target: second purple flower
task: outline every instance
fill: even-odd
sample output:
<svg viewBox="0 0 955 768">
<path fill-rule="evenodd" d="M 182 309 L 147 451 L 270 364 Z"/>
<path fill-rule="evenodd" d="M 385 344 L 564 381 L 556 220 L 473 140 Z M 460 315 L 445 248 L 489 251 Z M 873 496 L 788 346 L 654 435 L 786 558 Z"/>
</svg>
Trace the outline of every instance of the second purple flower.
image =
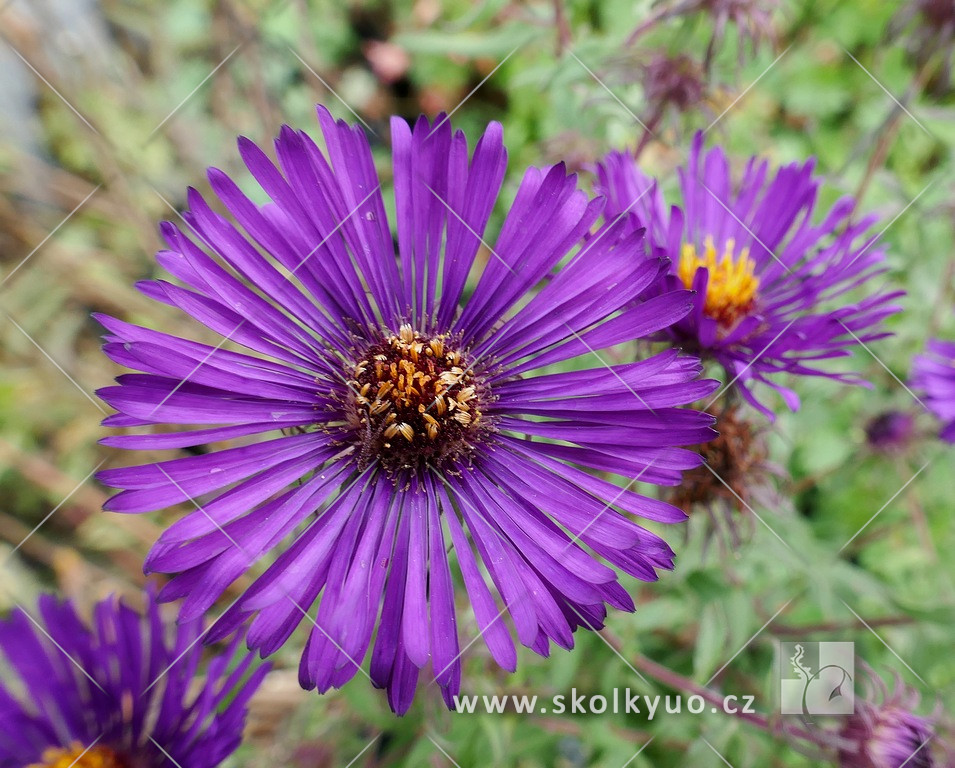
<svg viewBox="0 0 955 768">
<path fill-rule="evenodd" d="M 768 162 L 754 157 L 747 162 L 740 180 L 734 184 L 728 159 L 720 147 L 704 151 L 702 134 L 696 134 L 687 164 L 679 171 L 683 206 L 668 209 L 656 182 L 645 175 L 628 154 L 613 151 L 598 166 L 598 191 L 608 197 L 607 217 L 628 220 L 633 228 L 646 227 L 653 253 L 671 259 L 670 274 L 652 291 L 689 287 L 698 293 L 693 311 L 673 326 L 667 336 L 685 349 L 720 363 L 746 400 L 771 418 L 772 410 L 757 398 L 752 385 L 763 382 L 777 390 L 791 409 L 798 409 L 798 395 L 778 381 L 778 374 L 812 375 L 858 383 L 856 375 L 827 371 L 819 362 L 847 355 L 851 348 L 887 336 L 880 323 L 900 308 L 891 302 L 904 293 L 878 289 L 859 301 L 846 301 L 847 292 L 867 284 L 886 269 L 884 255 L 870 231 L 875 219 L 871 215 L 853 221 L 854 200 L 841 198 L 820 221 L 814 222 L 820 181 L 813 173 L 813 163 L 786 165 L 770 174 Z"/>
</svg>

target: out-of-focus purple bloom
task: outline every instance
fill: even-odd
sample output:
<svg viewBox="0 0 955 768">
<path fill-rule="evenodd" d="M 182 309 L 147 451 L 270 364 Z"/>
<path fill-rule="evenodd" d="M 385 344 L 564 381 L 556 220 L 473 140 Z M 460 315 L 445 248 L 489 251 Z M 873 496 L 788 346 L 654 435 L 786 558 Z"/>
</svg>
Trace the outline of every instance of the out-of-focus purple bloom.
<svg viewBox="0 0 955 768">
<path fill-rule="evenodd" d="M 254 658 L 248 653 L 235 665 L 238 637 L 226 652 L 211 660 L 202 678 L 196 675 L 202 652 L 199 621 L 186 622 L 167 634 L 153 593 L 150 589 L 145 617 L 112 597 L 97 604 L 91 626 L 84 623 L 72 605 L 49 596 L 40 597 L 37 620 L 19 608 L 0 624 L 0 653 L 12 674 L 0 684 L 0 768 L 215 768 L 240 744 L 248 702 L 268 668 L 265 664 L 248 674 Z"/>
<path fill-rule="evenodd" d="M 952 0 L 907 0 L 900 4 L 900 9 L 888 25 L 887 35 L 890 39 L 900 37 L 907 28 L 906 49 L 918 67 L 930 67 L 922 77 L 929 91 L 942 96 L 951 86 L 952 73 L 955 60 L 955 4 Z M 933 60 L 937 55 L 938 61 L 933 65 Z"/>
<path fill-rule="evenodd" d="M 636 70 L 627 72 L 626 80 L 638 79 L 642 87 L 645 105 L 643 122 L 646 128 L 633 156 L 639 158 L 644 147 L 657 132 L 667 112 L 673 111 L 679 114 L 693 109 L 703 102 L 707 94 L 707 84 L 703 67 L 696 59 L 682 54 L 672 55 L 659 51 L 644 55 L 644 51 L 638 51 L 636 57 L 625 57 L 636 60 L 631 67 Z"/>
<path fill-rule="evenodd" d="M 672 268 L 657 289 L 692 288 L 697 292 L 694 310 L 670 329 L 670 338 L 688 350 L 717 360 L 740 387 L 744 398 L 771 418 L 771 410 L 756 399 L 751 387 L 760 381 L 776 388 L 793 411 L 800 403 L 795 393 L 771 378 L 780 373 L 814 375 L 858 383 L 860 379 L 850 374 L 830 373 L 816 366 L 819 361 L 848 355 L 851 347 L 889 335 L 880 329 L 881 320 L 900 309 L 891 303 L 903 293 L 878 291 L 858 302 L 840 303 L 844 293 L 864 285 L 885 270 L 884 255 L 869 232 L 875 217 L 852 221 L 853 199 L 845 198 L 836 203 L 820 223 L 812 223 L 820 182 L 813 174 L 813 162 L 783 166 L 770 176 L 768 162 L 751 157 L 738 184 L 732 182 L 728 160 L 719 147 L 703 152 L 703 135 L 695 136 L 688 164 L 680 170 L 683 208 L 668 209 L 656 182 L 644 175 L 628 155 L 614 151 L 598 166 L 598 191 L 608 197 L 607 217 L 628 218 L 634 230 L 645 225 L 652 254 L 669 256 Z"/>
<path fill-rule="evenodd" d="M 915 435 L 915 419 L 912 413 L 901 411 L 887 411 L 874 417 L 867 423 L 865 428 L 867 443 L 874 451 L 885 453 L 894 453 L 902 451 L 909 447 Z"/>
<path fill-rule="evenodd" d="M 657 53 L 643 66 L 642 77 L 644 97 L 654 112 L 661 112 L 669 106 L 681 112 L 696 106 L 703 98 L 707 89 L 699 62 L 683 54 L 673 56 Z"/>
<path fill-rule="evenodd" d="M 633 157 L 638 158 L 650 141 L 660 135 L 661 126 L 667 126 L 666 117 L 678 117 L 685 112 L 694 112 L 699 107 L 704 112 L 712 113 L 707 101 L 710 92 L 705 72 L 699 60 L 681 53 L 671 53 L 666 50 L 636 47 L 623 50 L 609 61 L 606 73 L 608 81 L 628 88 L 635 84 L 641 88 L 643 104 L 640 108 L 640 123 L 643 130 L 639 141 L 633 152 Z M 594 152 L 585 167 L 593 169 Z"/>
<path fill-rule="evenodd" d="M 742 66 L 745 48 L 748 43 L 755 53 L 763 39 L 775 44 L 776 35 L 773 23 L 773 15 L 780 5 L 780 0 L 657 0 L 657 9 L 628 37 L 627 46 L 632 45 L 647 31 L 658 24 L 672 18 L 701 14 L 708 15 L 714 28 L 704 56 L 704 69 L 708 70 L 716 53 L 725 36 L 727 27 L 731 25 L 735 27 L 738 40 L 738 62 Z"/>
<path fill-rule="evenodd" d="M 507 166 L 500 124 L 490 124 L 470 158 L 466 138 L 445 119 L 391 122 L 397 230 L 391 229 L 366 136 L 319 108 L 326 154 L 304 133 L 285 127 L 276 142 L 277 168 L 253 142 L 241 138 L 239 152 L 272 203 L 255 205 L 223 171 L 210 170 L 210 184 L 238 225 L 214 212 L 195 190 L 189 193 L 188 234 L 167 223 L 162 228 L 170 247 L 157 258 L 184 285 L 152 280 L 139 286 L 146 295 L 180 309 L 248 351 L 227 351 L 103 317 L 109 357 L 144 374 L 126 374 L 99 395 L 120 412 L 105 421 L 116 427 L 197 424 L 200 429 L 106 438 L 107 444 L 130 449 L 182 448 L 284 429 L 292 433 L 206 454 L 102 472 L 103 482 L 122 490 L 106 508 L 134 514 L 186 502 L 197 506 L 165 532 L 147 560 L 148 570 L 177 573 L 161 597 L 183 599 L 182 616 L 199 616 L 252 564 L 270 554 L 277 558 L 212 631 L 222 637 L 252 617 L 248 643 L 268 655 L 283 645 L 306 616 L 309 638 L 301 660 L 300 682 L 323 691 L 346 684 L 370 653 L 370 677 L 399 713 L 410 707 L 421 670 L 429 665 L 449 707 L 460 686 L 461 669 L 451 549 L 489 654 L 504 668 L 514 670 L 517 656 L 505 615 L 509 613 L 519 642 L 545 656 L 553 643 L 569 649 L 576 627 L 601 627 L 608 605 L 630 612 L 635 606 L 608 563 L 641 580 L 672 566 L 673 552 L 661 538 L 633 522 L 628 513 L 665 523 L 684 520 L 683 512 L 584 471 L 581 466 L 657 484 L 673 484 L 701 459 L 680 447 L 710 440 L 712 417 L 680 408 L 714 390 L 714 382 L 698 380 L 700 362 L 669 351 L 639 362 L 557 373 L 540 369 L 664 329 L 690 311 L 692 295 L 683 288 L 640 301 L 667 265 L 644 256 L 642 234 L 621 220 L 593 231 L 604 202 L 590 199 L 561 166 L 528 169 L 473 290 L 468 285 Z"/>
<path fill-rule="evenodd" d="M 839 750 L 839 765 L 843 768 L 932 768 L 936 765 L 932 755 L 934 732 L 934 719 L 914 714 L 920 700 L 918 694 L 897 682 L 896 689 L 890 696 L 882 679 L 871 673 L 870 678 L 881 701 L 877 702 L 856 699 L 856 712 L 847 719 L 839 735 L 851 745 Z"/>
<path fill-rule="evenodd" d="M 912 385 L 924 395 L 923 399 L 929 409 L 940 421 L 942 425 L 940 436 L 945 441 L 955 443 L 955 342 L 939 340 L 929 340 L 925 354 L 916 357 L 913 362 Z"/>
</svg>

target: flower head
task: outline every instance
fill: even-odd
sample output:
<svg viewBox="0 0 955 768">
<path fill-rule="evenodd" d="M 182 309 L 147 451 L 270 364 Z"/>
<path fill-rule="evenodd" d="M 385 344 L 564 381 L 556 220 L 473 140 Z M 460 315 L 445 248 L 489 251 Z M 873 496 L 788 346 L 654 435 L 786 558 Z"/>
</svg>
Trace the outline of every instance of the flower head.
<svg viewBox="0 0 955 768">
<path fill-rule="evenodd" d="M 0 624 L 0 651 L 13 675 L 0 684 L 0 767 L 9 768 L 214 768 L 235 750 L 240 743 L 247 704 L 268 668 L 264 664 L 247 676 L 253 657 L 249 654 L 233 666 L 238 641 L 208 664 L 204 678 L 195 676 L 202 652 L 198 622 L 181 623 L 169 638 L 152 591 L 148 592 L 145 618 L 113 597 L 96 604 L 92 625 L 85 624 L 72 605 L 44 595 L 39 601 L 37 620 L 19 608 Z"/>
<path fill-rule="evenodd" d="M 816 366 L 816 362 L 849 354 L 849 348 L 887 335 L 878 328 L 881 320 L 899 309 L 890 302 L 902 294 L 879 291 L 856 303 L 843 303 L 842 296 L 883 271 L 884 254 L 866 234 L 875 219 L 850 220 L 854 205 L 850 198 L 837 202 L 820 224 L 811 222 L 819 189 L 811 163 L 786 165 L 770 176 L 767 162 L 751 158 L 738 185 L 733 185 L 728 160 L 719 147 L 704 153 L 701 134 L 696 135 L 687 166 L 680 170 L 683 209 L 668 210 L 656 183 L 644 175 L 626 154 L 613 152 L 598 167 L 598 190 L 609 198 L 607 217 L 629 218 L 634 229 L 644 225 L 654 254 L 670 256 L 672 267 L 661 288 L 692 287 L 697 293 L 694 311 L 671 328 L 670 337 L 687 348 L 721 363 L 749 402 L 771 417 L 772 412 L 753 395 L 752 384 L 765 382 L 779 391 L 792 410 L 799 406 L 796 394 L 770 378 L 780 373 L 819 375 L 845 381 L 858 381 L 850 375 L 830 373 Z"/>
<path fill-rule="evenodd" d="M 839 765 L 844 768 L 932 768 L 936 765 L 932 755 L 932 742 L 934 738 L 934 719 L 915 714 L 914 710 L 919 704 L 919 695 L 897 683 L 895 691 L 890 695 L 881 679 L 871 673 L 870 677 L 882 700 L 878 703 L 864 700 L 856 702 L 856 712 L 846 721 L 839 735 L 850 745 L 839 750 Z"/>
<path fill-rule="evenodd" d="M 676 446 L 702 443 L 713 435 L 710 416 L 680 408 L 712 391 L 714 382 L 698 381 L 700 362 L 671 351 L 634 363 L 606 365 L 598 350 L 663 329 L 690 310 L 691 295 L 682 289 L 640 302 L 639 295 L 659 279 L 665 263 L 643 257 L 642 234 L 621 222 L 592 231 L 603 202 L 589 200 L 560 166 L 527 170 L 493 247 L 483 237 L 507 166 L 500 125 L 490 124 L 470 158 L 465 136 L 452 131 L 447 119 L 392 122 L 396 225 L 393 236 L 365 135 L 318 109 L 327 155 L 304 133 L 285 127 L 276 143 L 279 169 L 251 141 L 240 139 L 239 151 L 272 202 L 258 207 L 222 171 L 210 170 L 211 186 L 243 231 L 190 191 L 189 234 L 164 224 L 168 246 L 157 258 L 182 284 L 151 280 L 140 287 L 149 296 L 179 308 L 244 350 L 205 345 L 104 317 L 109 357 L 139 371 L 99 394 L 120 412 L 105 421 L 111 426 L 198 425 L 198 429 L 107 438 L 106 443 L 128 449 L 181 448 L 285 429 L 288 434 L 183 458 L 102 472 L 103 481 L 122 490 L 106 508 L 133 514 L 187 502 L 192 511 L 165 531 L 146 562 L 148 570 L 177 573 L 161 596 L 182 599 L 186 618 L 206 611 L 230 583 L 267 555 L 273 561 L 212 631 L 222 637 L 252 616 L 248 643 L 268 655 L 284 644 L 304 618 L 309 635 L 299 668 L 302 685 L 323 691 L 347 683 L 370 652 L 369 676 L 399 713 L 410 707 L 421 669 L 429 666 L 449 705 L 460 686 L 461 666 L 452 567 L 460 573 L 488 652 L 499 665 L 513 671 L 517 654 L 504 616 L 509 613 L 519 642 L 546 656 L 552 643 L 569 649 L 576 627 L 601 627 L 607 605 L 632 611 L 633 602 L 605 561 L 645 581 L 673 563 L 670 547 L 627 515 L 668 522 L 685 519 L 681 511 L 587 472 L 587 468 L 657 484 L 675 484 L 700 456 Z M 590 369 L 567 370 L 566 361 L 595 357 Z M 468 276 L 483 263 L 472 289 Z"/>
<path fill-rule="evenodd" d="M 755 521 L 752 512 L 754 505 L 776 507 L 779 503 L 771 477 L 783 475 L 783 470 L 770 460 L 764 425 L 757 425 L 748 417 L 747 410 L 736 403 L 715 402 L 706 409 L 714 415 L 717 437 L 699 447 L 704 464 L 687 472 L 680 486 L 668 490 L 663 497 L 689 514 L 705 514 L 705 542 L 715 540 L 724 552 L 727 544 L 734 550 L 753 533 Z"/>
<path fill-rule="evenodd" d="M 942 425 L 940 437 L 947 442 L 955 443 L 955 342 L 939 340 L 930 340 L 923 355 L 916 356 L 913 362 L 912 382 L 914 387 L 924 394 L 924 401 L 931 412 L 938 418 Z"/>
<path fill-rule="evenodd" d="M 668 499 L 688 513 L 697 505 L 711 509 L 723 506 L 742 513 L 758 486 L 763 483 L 772 470 L 768 460 L 768 449 L 764 436 L 756 426 L 747 419 L 743 409 L 734 404 L 710 406 L 716 421 L 717 437 L 699 447 L 705 464 L 686 473 L 682 484 L 667 495 Z"/>
</svg>

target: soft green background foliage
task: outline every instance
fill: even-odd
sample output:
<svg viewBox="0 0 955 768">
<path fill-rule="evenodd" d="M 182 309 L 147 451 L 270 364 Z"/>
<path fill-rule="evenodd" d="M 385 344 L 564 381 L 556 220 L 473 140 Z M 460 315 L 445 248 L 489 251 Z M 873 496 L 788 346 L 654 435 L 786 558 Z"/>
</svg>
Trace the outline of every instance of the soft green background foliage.
<svg viewBox="0 0 955 768">
<path fill-rule="evenodd" d="M 312 105 L 321 101 L 340 117 L 367 121 L 388 188 L 387 116 L 448 110 L 473 143 L 491 118 L 503 122 L 511 169 L 491 230 L 496 228 L 525 166 L 567 160 L 590 183 L 588 164 L 609 148 L 636 145 L 649 112 L 637 62 L 656 49 L 701 56 L 713 28 L 705 16 L 665 23 L 628 50 L 623 42 L 652 9 L 647 0 L 356 3 L 295 0 L 103 0 L 71 24 L 14 2 L 0 12 L 1 50 L 27 95 L 4 114 L 22 129 L 0 137 L 0 348 L 0 610 L 55 589 L 87 606 L 107 593 L 137 594 L 144 552 L 176 511 L 137 518 L 99 512 L 105 493 L 89 476 L 94 467 L 130 461 L 97 445 L 102 415 L 92 393 L 119 372 L 101 355 L 93 310 L 209 341 L 186 320 L 138 295 L 133 282 L 160 273 L 151 256 L 160 245 L 155 223 L 183 208 L 188 185 L 207 190 L 204 167 L 220 166 L 249 187 L 233 142 L 239 133 L 267 145 L 283 122 L 317 133 Z M 916 70 L 900 41 L 886 42 L 886 26 L 897 4 L 877 0 L 784 1 L 774 17 L 779 39 L 738 60 L 735 32 L 728 29 L 711 71 L 706 102 L 684 113 L 667 112 L 642 158 L 670 192 L 694 132 L 715 122 L 708 135 L 741 160 L 755 152 L 782 163 L 814 156 L 827 181 L 824 203 L 862 191 L 861 210 L 880 213 L 890 269 L 880 280 L 906 289 L 905 312 L 889 322 L 894 335 L 835 365 L 865 373 L 873 388 L 850 388 L 827 381 L 793 381 L 804 406 L 766 427 L 779 476 L 736 521 L 743 540 L 735 547 L 703 511 L 665 534 L 678 553 L 677 568 L 650 586 L 626 581 L 639 604 L 635 615 L 612 614 L 607 636 L 578 633 L 577 648 L 545 660 L 525 650 L 514 676 L 496 670 L 479 640 L 467 652 L 463 688 L 465 693 L 605 694 L 614 686 L 650 694 L 674 691 L 639 677 L 631 666 L 641 654 L 699 683 L 727 693 L 755 695 L 759 711 L 774 716 L 776 640 L 855 640 L 857 654 L 888 681 L 896 673 L 923 694 L 923 710 L 955 704 L 952 451 L 933 439 L 936 426 L 901 383 L 928 335 L 954 336 L 952 146 L 955 141 L 955 96 L 923 94 L 932 72 Z M 435 687 L 423 688 L 410 714 L 399 720 L 360 674 L 345 690 L 322 697 L 298 689 L 295 672 L 302 638 L 297 637 L 275 657 L 275 668 L 254 703 L 247 742 L 229 764 L 235 766 L 691 766 L 803 766 L 820 764 L 753 725 L 723 714 L 687 715 L 466 715 L 445 712 Z M 865 447 L 864 424 L 887 407 L 915 412 L 921 437 L 907 452 L 885 457 Z M 462 645 L 478 634 L 472 618 L 462 612 Z M 553 20 L 558 6 L 567 20 L 563 35 Z M 21 67 L 14 48 L 37 69 Z"/>
</svg>

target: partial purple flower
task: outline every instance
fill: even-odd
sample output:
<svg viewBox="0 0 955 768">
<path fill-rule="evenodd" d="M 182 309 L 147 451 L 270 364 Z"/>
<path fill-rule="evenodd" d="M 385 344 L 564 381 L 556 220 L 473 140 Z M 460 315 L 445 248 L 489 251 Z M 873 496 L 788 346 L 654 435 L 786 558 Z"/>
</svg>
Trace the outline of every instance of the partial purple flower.
<svg viewBox="0 0 955 768">
<path fill-rule="evenodd" d="M 719 147 L 703 152 L 703 136 L 696 134 L 687 167 L 680 169 L 683 208 L 668 209 L 656 182 L 645 176 L 626 153 L 612 152 L 598 166 L 598 191 L 608 197 L 607 217 L 629 219 L 632 228 L 646 227 L 651 253 L 671 258 L 671 270 L 657 290 L 685 287 L 696 290 L 695 310 L 671 327 L 669 337 L 689 351 L 719 361 L 750 403 L 771 418 L 773 412 L 756 398 L 752 385 L 763 382 L 779 391 L 790 409 L 798 409 L 798 395 L 772 378 L 781 373 L 818 376 L 859 383 L 854 375 L 828 372 L 816 363 L 849 354 L 851 348 L 889 335 L 880 328 L 881 320 L 900 309 L 891 303 L 903 293 L 878 290 L 858 302 L 845 302 L 844 295 L 885 271 L 884 254 L 869 231 L 875 219 L 872 215 L 853 222 L 854 201 L 848 197 L 837 202 L 820 223 L 812 223 L 820 182 L 813 174 L 813 163 L 786 165 L 770 176 L 768 162 L 751 157 L 738 184 L 732 182 L 728 160 Z"/>
<path fill-rule="evenodd" d="M 940 437 L 947 442 L 955 443 L 955 342 L 939 340 L 930 340 L 923 355 L 916 356 L 913 362 L 912 385 L 923 394 L 923 400 L 928 408 L 942 423 Z"/>
<path fill-rule="evenodd" d="M 934 719 L 914 714 L 920 699 L 917 693 L 904 687 L 897 680 L 895 692 L 889 694 L 884 682 L 877 675 L 869 674 L 879 702 L 857 699 L 855 713 L 847 719 L 839 734 L 850 745 L 839 750 L 839 765 L 843 768 L 932 768 L 936 765 L 932 755 L 934 735 Z"/>
<path fill-rule="evenodd" d="M 595 470 L 660 485 L 676 484 L 700 456 L 679 447 L 709 440 L 711 416 L 681 408 L 713 391 L 714 382 L 698 381 L 700 361 L 670 351 L 633 363 L 556 371 L 551 367 L 665 328 L 687 314 L 693 302 L 685 288 L 639 301 L 666 265 L 643 255 L 642 233 L 620 221 L 594 229 L 604 202 L 588 198 L 561 166 L 527 169 L 493 247 L 485 231 L 507 167 L 500 124 L 490 124 L 470 157 L 466 138 L 446 120 L 391 121 L 396 225 L 392 230 L 365 134 L 318 108 L 326 153 L 305 133 L 285 127 L 275 144 L 278 167 L 250 140 L 239 139 L 239 153 L 272 202 L 259 207 L 221 170 L 209 171 L 211 186 L 234 220 L 218 215 L 195 190 L 189 192 L 188 232 L 163 224 L 169 248 L 157 257 L 181 284 L 157 280 L 140 284 L 146 295 L 184 311 L 243 351 L 189 341 L 106 317 L 106 353 L 118 363 L 145 373 L 123 375 L 100 395 L 120 412 L 105 421 L 109 426 L 196 425 L 198 429 L 106 438 L 106 444 L 132 449 L 183 448 L 283 430 L 288 434 L 183 458 L 102 472 L 102 481 L 122 490 L 106 507 L 124 513 L 147 512 L 186 502 L 192 510 L 164 533 L 146 561 L 147 570 L 177 573 L 161 597 L 182 600 L 183 618 L 201 616 L 234 580 L 265 558 L 269 566 L 212 630 L 220 638 L 251 618 L 248 643 L 266 656 L 281 647 L 304 620 L 309 634 L 300 665 L 301 684 L 324 691 L 351 680 L 370 652 L 369 676 L 399 713 L 410 707 L 421 670 L 429 667 L 449 707 L 460 686 L 461 652 L 452 570 L 459 572 L 489 654 L 503 669 L 514 670 L 517 656 L 506 614 L 520 643 L 546 656 L 552 643 L 570 649 L 576 627 L 600 628 L 608 605 L 631 612 L 635 606 L 610 565 L 645 581 L 672 566 L 673 550 L 628 515 L 676 523 L 684 513 L 589 472 Z"/>
<path fill-rule="evenodd" d="M 0 656 L 11 673 L 0 685 L 0 768 L 214 768 L 233 752 L 240 743 L 249 700 L 268 668 L 266 664 L 249 673 L 254 657 L 246 652 L 236 664 L 239 639 L 209 663 L 203 676 L 196 675 L 204 647 L 198 641 L 201 627 L 197 621 L 185 622 L 169 633 L 160 616 L 154 593 L 149 590 L 145 617 L 113 597 L 96 604 L 92 624 L 84 623 L 71 603 L 48 596 L 40 597 L 37 619 L 18 608 L 0 624 Z"/>
</svg>

